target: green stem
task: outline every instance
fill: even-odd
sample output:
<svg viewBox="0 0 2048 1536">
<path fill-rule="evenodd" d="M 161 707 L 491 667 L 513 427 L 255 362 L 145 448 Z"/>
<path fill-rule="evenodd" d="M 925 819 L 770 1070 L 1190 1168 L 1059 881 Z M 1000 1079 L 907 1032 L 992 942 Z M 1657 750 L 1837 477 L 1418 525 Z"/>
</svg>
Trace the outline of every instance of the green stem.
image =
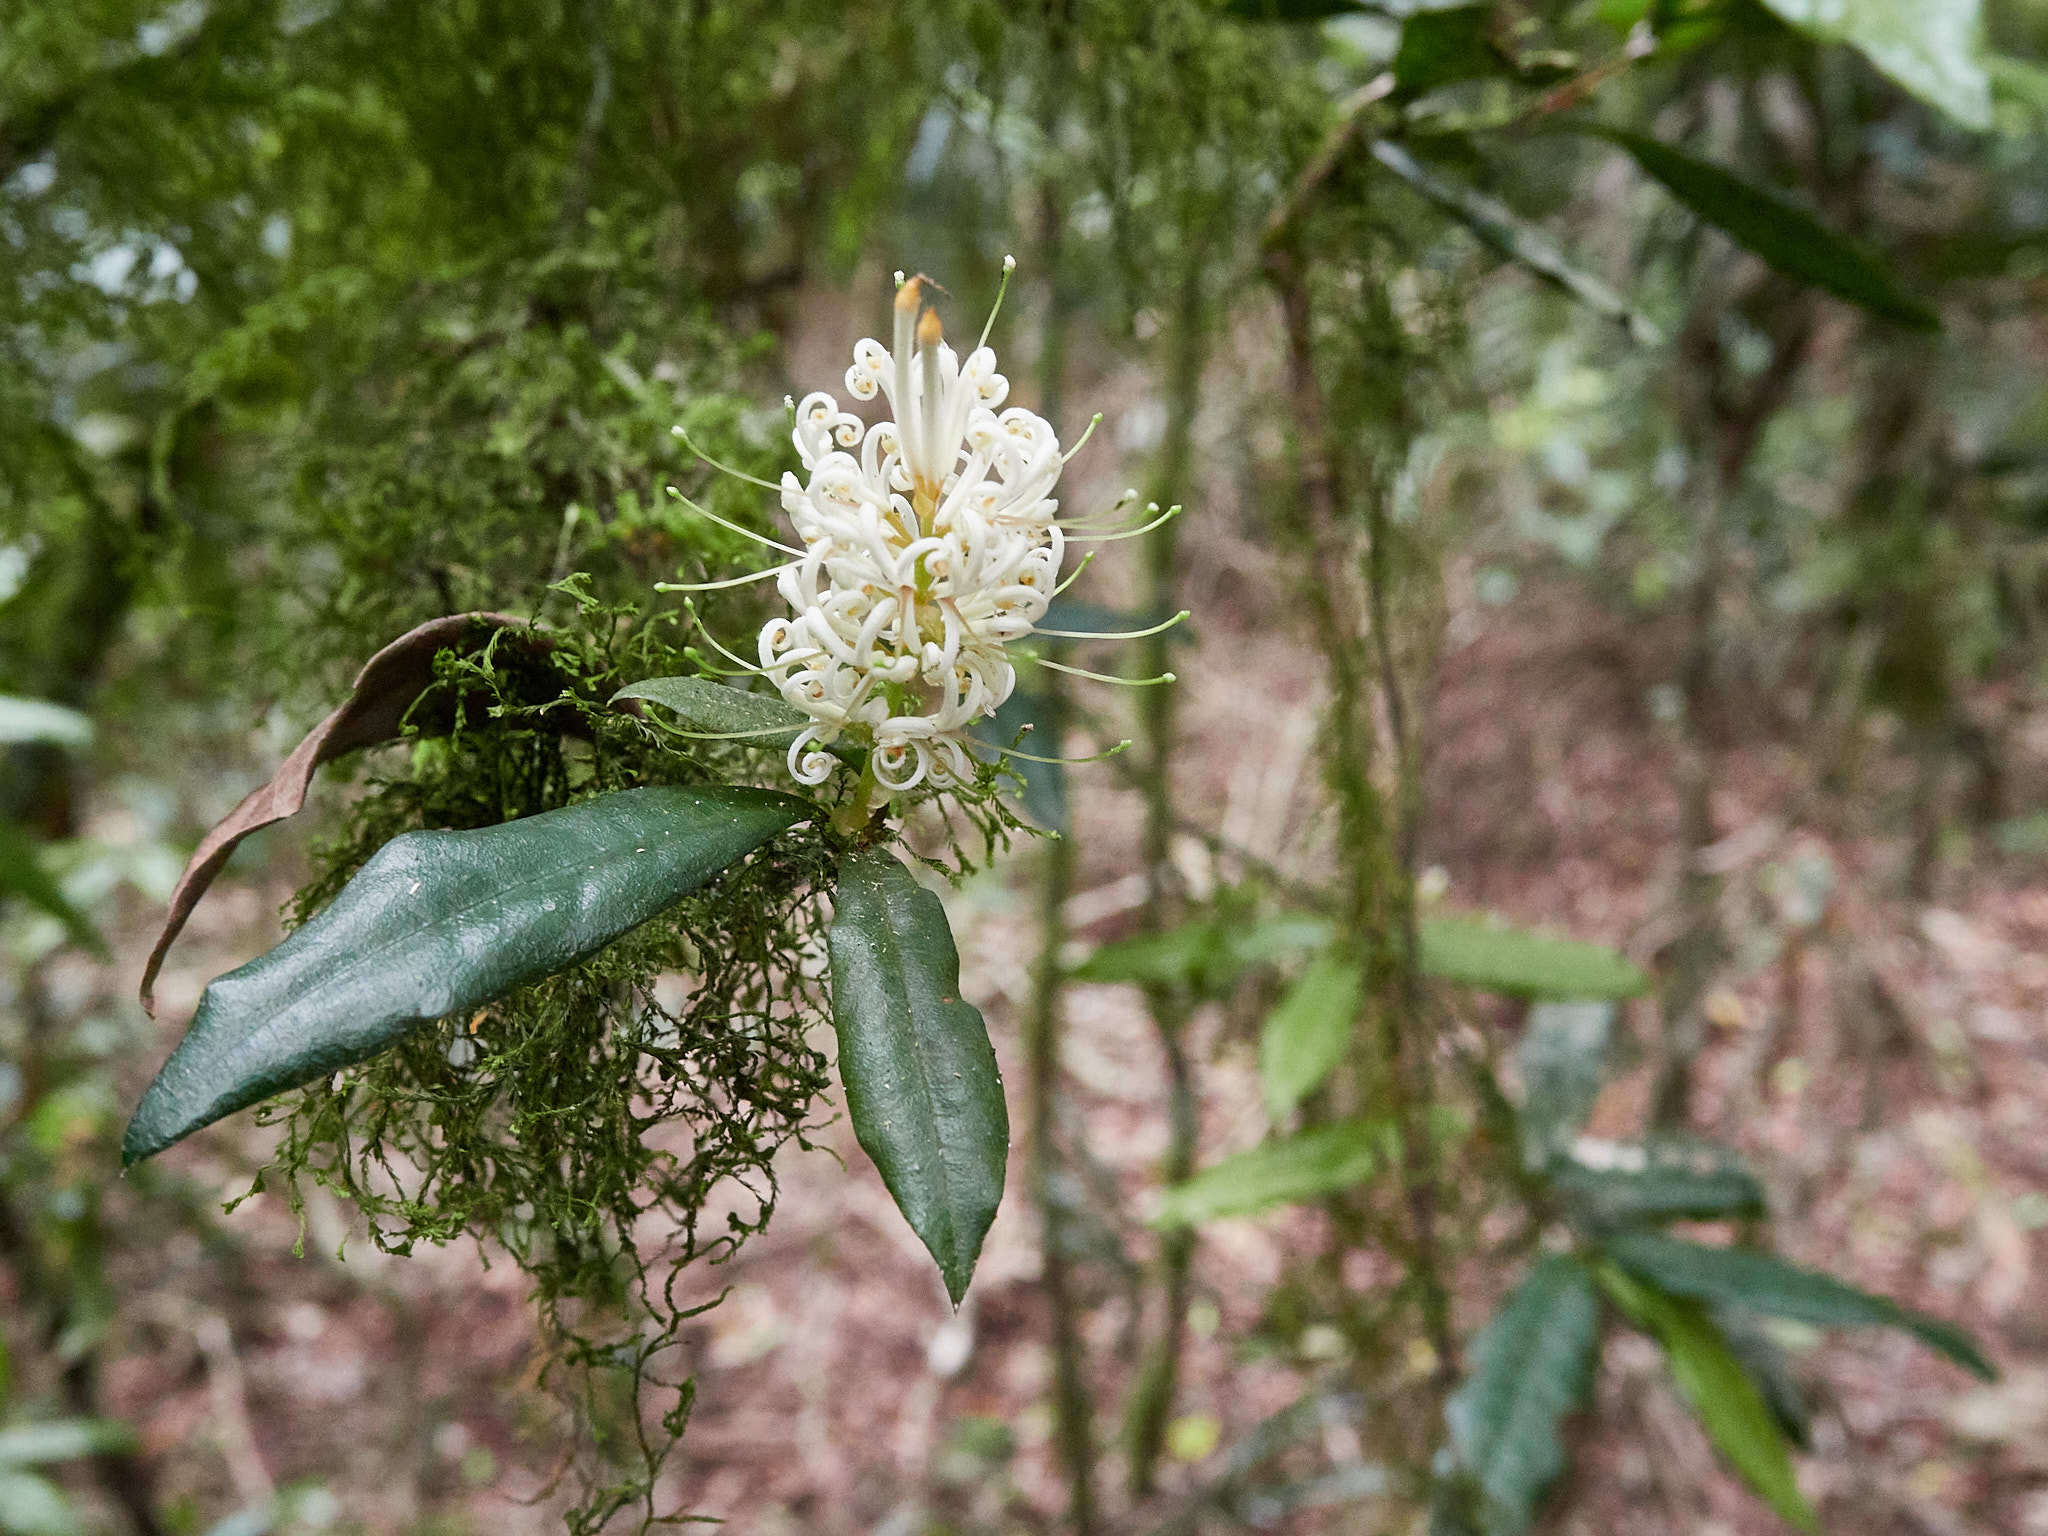
<svg viewBox="0 0 2048 1536">
<path fill-rule="evenodd" d="M 1069 1527 L 1075 1536 L 1093 1536 L 1097 1521 L 1094 1486 L 1096 1454 L 1091 1402 L 1084 1369 L 1084 1350 L 1066 1235 L 1066 1206 L 1060 1195 L 1059 1159 L 1054 1142 L 1054 1100 L 1058 1090 L 1064 971 L 1059 957 L 1066 938 L 1065 906 L 1073 890 L 1075 862 L 1072 839 L 1061 834 L 1045 846 L 1038 905 L 1039 940 L 1025 1040 L 1030 1108 L 1028 1148 L 1030 1183 L 1041 1226 L 1043 1282 L 1052 1331 L 1055 1438 L 1069 1488 Z M 1066 297 L 1060 286 L 1061 210 L 1055 184 L 1047 179 L 1040 187 L 1039 246 L 1049 288 L 1040 364 L 1040 413 L 1057 424 L 1063 384 Z M 1044 727 L 1049 742 L 1060 741 L 1064 695 L 1060 673 L 1041 668 Z"/>
<path fill-rule="evenodd" d="M 874 773 L 872 753 L 864 762 L 852 796 L 833 811 L 831 819 L 834 829 L 848 838 L 857 837 L 865 828 L 870 815 L 874 792 L 878 786 Z"/>
<path fill-rule="evenodd" d="M 1185 1340 L 1196 1229 L 1178 1226 L 1162 1236 L 1159 1250 L 1160 1328 L 1140 1372 L 1125 1419 L 1128 1485 L 1135 1498 L 1151 1494 L 1177 1389 L 1179 1364 Z M 1176 688 L 1145 689 L 1139 704 L 1144 745 L 1140 778 L 1146 809 L 1141 855 L 1146 882 L 1145 931 L 1162 932 L 1178 918 L 1170 853 L 1176 818 L 1170 770 L 1175 736 Z M 1167 419 L 1153 499 L 1165 506 L 1183 501 L 1204 361 L 1200 268 L 1192 266 L 1183 276 L 1176 319 L 1175 352 Z M 1169 1138 L 1160 1174 L 1168 1185 L 1185 1181 L 1193 1173 L 1199 1128 L 1195 1073 L 1182 1039 L 1191 1008 L 1184 987 L 1148 987 L 1147 999 L 1167 1068 Z M 1177 520 L 1157 528 L 1144 544 L 1146 610 L 1155 615 L 1177 610 Z M 1169 632 L 1148 637 L 1141 667 L 1146 676 L 1169 671 Z"/>
</svg>

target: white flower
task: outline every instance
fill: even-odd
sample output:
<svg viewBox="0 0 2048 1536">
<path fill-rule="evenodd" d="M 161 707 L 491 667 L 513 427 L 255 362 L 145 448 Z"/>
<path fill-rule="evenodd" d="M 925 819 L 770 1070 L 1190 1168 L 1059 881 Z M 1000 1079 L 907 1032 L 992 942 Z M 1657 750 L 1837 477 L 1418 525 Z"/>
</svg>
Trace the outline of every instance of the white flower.
<svg viewBox="0 0 2048 1536">
<path fill-rule="evenodd" d="M 990 348 L 979 346 L 962 361 L 943 340 L 938 315 L 921 307 L 921 277 L 901 284 L 895 303 L 893 347 L 866 338 L 856 345 L 845 385 L 857 401 L 885 397 L 894 417 L 866 427 L 828 392 L 811 393 L 797 404 L 794 440 L 808 479 L 785 473 L 780 493 L 803 550 L 776 575 L 793 615 L 768 622 L 759 635 L 759 665 L 787 701 L 813 719 L 789 752 L 790 772 L 805 785 L 824 783 L 834 763 L 824 748 L 843 738 L 869 748 L 875 784 L 883 795 L 972 780 L 967 731 L 1009 698 L 1017 678 L 1004 646 L 1033 632 L 1058 585 L 1066 542 L 1052 493 L 1064 463 L 1055 431 L 1042 417 L 1019 407 L 1002 408 L 1009 389 Z"/>
</svg>

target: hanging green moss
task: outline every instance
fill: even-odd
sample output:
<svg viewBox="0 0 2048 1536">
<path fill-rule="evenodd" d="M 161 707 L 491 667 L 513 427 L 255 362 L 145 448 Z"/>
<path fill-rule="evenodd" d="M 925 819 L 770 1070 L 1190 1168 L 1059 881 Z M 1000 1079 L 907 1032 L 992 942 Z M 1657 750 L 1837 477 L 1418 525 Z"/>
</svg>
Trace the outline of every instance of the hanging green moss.
<svg viewBox="0 0 2048 1536">
<path fill-rule="evenodd" d="M 815 891 L 828 886 L 836 855 L 821 834 L 798 830 L 576 966 L 417 1033 L 396 1049 L 274 1103 L 261 1113 L 285 1135 L 260 1184 L 281 1182 L 296 1203 L 307 1179 L 355 1203 L 377 1248 L 394 1254 L 467 1236 L 509 1256 L 531 1280 L 550 1356 L 542 1375 L 570 1412 L 579 1446 L 573 1531 L 593 1531 L 626 1508 L 654 1519 L 653 1476 L 688 1418 L 692 1386 L 674 1364 L 681 1330 L 709 1286 L 688 1281 L 690 1266 L 724 1259 L 767 1223 L 776 1199 L 775 1154 L 817 1124 L 829 1063 L 808 1039 L 825 1003 L 807 958 L 822 947 Z M 550 634 L 546 649 L 509 632 L 474 657 L 443 656 L 436 683 L 413 709 L 415 722 L 446 722 L 447 735 L 414 734 L 350 810 L 339 833 L 315 852 L 316 872 L 293 906 L 297 922 L 319 910 L 374 851 L 404 830 L 476 827 L 527 816 L 631 784 L 703 782 L 720 764 L 674 750 L 649 723 L 605 706 L 625 680 L 684 665 L 672 628 L 581 598 L 575 627 Z"/>
</svg>

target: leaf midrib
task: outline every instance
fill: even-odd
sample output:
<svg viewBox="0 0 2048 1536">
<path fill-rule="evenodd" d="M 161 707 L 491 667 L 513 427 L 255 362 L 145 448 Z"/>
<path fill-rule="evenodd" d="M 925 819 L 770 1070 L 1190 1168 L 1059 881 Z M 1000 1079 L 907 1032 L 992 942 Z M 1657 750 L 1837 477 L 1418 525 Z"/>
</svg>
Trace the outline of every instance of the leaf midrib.
<svg viewBox="0 0 2048 1536">
<path fill-rule="evenodd" d="M 465 917 L 494 899 L 501 902 L 513 894 L 540 884 L 557 874 L 558 870 L 498 886 L 477 899 L 452 910 L 422 927 L 404 931 L 359 953 L 355 959 L 314 986 L 295 1004 L 268 1018 L 256 1031 L 252 1042 L 268 1042 L 322 995 L 328 993 L 354 975 L 363 967 L 411 937 L 434 932 Z M 601 860 L 616 856 L 618 849 L 623 846 L 623 840 L 603 845 L 599 856 Z M 442 836 L 456 836 L 460 834 L 449 833 Z M 426 837 L 434 834 L 415 834 Z"/>
</svg>

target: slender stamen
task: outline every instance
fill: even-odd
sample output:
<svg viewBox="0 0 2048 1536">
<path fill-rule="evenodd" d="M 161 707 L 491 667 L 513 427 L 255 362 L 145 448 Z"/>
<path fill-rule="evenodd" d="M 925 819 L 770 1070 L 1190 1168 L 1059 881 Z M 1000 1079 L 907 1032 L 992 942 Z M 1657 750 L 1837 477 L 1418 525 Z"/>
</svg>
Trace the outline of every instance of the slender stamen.
<svg viewBox="0 0 2048 1536">
<path fill-rule="evenodd" d="M 1098 412 L 1092 416 L 1088 425 L 1080 437 L 1061 457 L 1062 464 L 1070 461 L 1087 443 L 1103 419 L 1102 413 Z"/>
<path fill-rule="evenodd" d="M 690 437 L 684 427 L 679 424 L 671 427 L 672 434 L 684 443 L 694 456 L 704 463 L 728 475 L 767 490 L 779 492 L 781 488 L 778 484 L 732 467 L 713 457 L 698 446 Z"/>
<path fill-rule="evenodd" d="M 1055 587 L 1049 597 L 1057 597 L 1066 591 L 1084 572 L 1095 557 L 1095 552 L 1089 551 L 1081 560 L 1070 574 Z"/>
<path fill-rule="evenodd" d="M 1170 672 L 1150 678 L 1135 679 L 1100 673 L 1039 657 L 1035 660 L 1037 665 L 1073 676 L 1115 685 L 1138 687 L 1172 684 L 1177 681 L 1176 675 Z"/>
<path fill-rule="evenodd" d="M 1191 617 L 1191 610 L 1183 610 L 1167 620 L 1145 629 L 1112 632 L 1064 630 L 1034 625 L 1031 634 L 1071 639 L 1129 640 L 1152 636 L 1171 628 Z"/>
<path fill-rule="evenodd" d="M 697 646 L 685 646 L 683 653 L 685 658 L 706 675 L 721 677 L 743 677 L 768 676 L 767 671 L 757 666 L 751 666 L 743 672 L 719 665 Z"/>
<path fill-rule="evenodd" d="M 729 589 L 762 580 L 779 574 L 792 568 L 791 564 L 786 563 L 743 576 L 717 581 L 697 583 L 677 583 L 657 582 L 654 590 L 662 592 L 697 592 Z"/>
<path fill-rule="evenodd" d="M 684 605 L 690 616 L 698 634 L 725 657 L 751 674 L 769 675 L 768 669 L 748 661 L 726 647 L 705 627 L 693 601 L 686 597 Z M 792 664 L 824 655 L 816 646 L 800 651 L 791 651 L 778 658 L 778 666 Z"/>
<path fill-rule="evenodd" d="M 693 502 L 676 487 L 669 485 L 666 489 L 669 495 L 688 509 L 725 528 L 797 559 L 804 559 L 805 551 L 793 548 L 712 513 Z"/>
<path fill-rule="evenodd" d="M 1002 276 L 996 296 L 983 330 L 977 341 L 975 350 L 979 351 L 987 342 L 1016 266 L 1015 256 L 1006 254 L 1003 261 Z"/>
<path fill-rule="evenodd" d="M 1108 525 L 1111 520 L 1123 516 L 1126 508 L 1138 499 L 1139 493 L 1135 488 L 1128 488 L 1109 506 L 1098 511 L 1057 519 L 1062 530 L 1084 530 Z M 1150 503 L 1147 510 L 1156 510 L 1157 503 Z"/>
<path fill-rule="evenodd" d="M 1070 535 L 1069 542 L 1109 542 L 1139 536 L 1160 526 L 1181 514 L 1183 508 L 1177 503 L 1151 521 L 1140 526 L 1111 533 L 1082 533 Z"/>
<path fill-rule="evenodd" d="M 1013 748 L 1004 750 L 1004 756 L 1042 764 L 1057 765 L 1080 765 L 1105 760 L 1121 753 L 1134 745 L 1129 738 L 1104 751 L 1084 757 L 1056 757 L 1033 755 Z"/>
</svg>

